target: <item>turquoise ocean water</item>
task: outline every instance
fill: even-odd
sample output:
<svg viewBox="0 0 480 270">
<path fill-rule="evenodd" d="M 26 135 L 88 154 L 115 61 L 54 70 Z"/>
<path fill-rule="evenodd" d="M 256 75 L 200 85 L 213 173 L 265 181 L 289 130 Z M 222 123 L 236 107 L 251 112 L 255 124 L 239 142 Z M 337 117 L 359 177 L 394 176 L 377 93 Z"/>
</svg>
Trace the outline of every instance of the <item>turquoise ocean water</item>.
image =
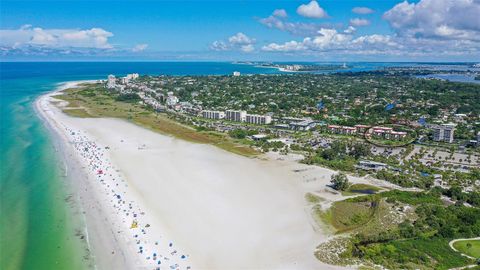
<svg viewBox="0 0 480 270">
<path fill-rule="evenodd" d="M 64 179 L 61 158 L 55 154 L 55 145 L 47 129 L 37 116 L 32 104 L 38 96 L 55 88 L 59 83 L 67 81 L 105 78 L 109 74 L 120 76 L 134 72 L 142 74 L 197 75 L 230 74 L 234 71 L 239 71 L 243 74 L 278 73 L 277 69 L 258 68 L 248 65 L 225 63 L 201 62 L 190 63 L 186 62 L 98 63 L 87 62 L 73 63 L 0 63 L 0 270 L 21 269 L 49 270 L 56 269 L 83 269 L 87 267 L 83 261 L 80 243 L 73 230 L 80 224 L 73 218 L 70 204 L 67 199 L 68 193 L 68 179 Z M 371 70 L 394 64 L 380 63 L 356 63 L 351 71 Z"/>
</svg>

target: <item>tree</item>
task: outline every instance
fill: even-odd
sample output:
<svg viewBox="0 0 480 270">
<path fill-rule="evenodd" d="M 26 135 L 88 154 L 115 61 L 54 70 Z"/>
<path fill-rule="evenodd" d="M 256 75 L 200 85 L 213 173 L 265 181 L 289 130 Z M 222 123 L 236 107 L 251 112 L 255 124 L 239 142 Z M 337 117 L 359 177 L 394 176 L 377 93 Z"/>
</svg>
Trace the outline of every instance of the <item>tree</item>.
<svg viewBox="0 0 480 270">
<path fill-rule="evenodd" d="M 338 190 L 342 191 L 346 190 L 349 186 L 350 185 L 347 177 L 345 173 L 340 172 L 340 173 L 332 175 L 331 178 L 332 187 L 336 190 Z"/>
<path fill-rule="evenodd" d="M 246 138 L 247 134 L 248 133 L 244 130 L 240 129 L 236 129 L 229 131 L 230 138 L 231 137 L 237 139 L 242 139 Z"/>
<path fill-rule="evenodd" d="M 352 148 L 351 152 L 349 153 L 352 155 L 357 159 L 361 158 L 362 157 L 366 157 L 370 155 L 371 153 L 371 149 L 369 145 L 361 143 L 356 143 Z"/>
</svg>

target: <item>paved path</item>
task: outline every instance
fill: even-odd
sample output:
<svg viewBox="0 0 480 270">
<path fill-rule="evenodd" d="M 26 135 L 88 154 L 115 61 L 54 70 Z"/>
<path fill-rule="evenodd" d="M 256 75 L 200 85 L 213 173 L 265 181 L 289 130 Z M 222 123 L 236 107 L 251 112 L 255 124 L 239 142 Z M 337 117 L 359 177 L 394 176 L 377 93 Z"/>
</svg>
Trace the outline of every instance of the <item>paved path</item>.
<svg viewBox="0 0 480 270">
<path fill-rule="evenodd" d="M 461 252 L 455 248 L 454 247 L 453 245 L 455 242 L 469 240 L 480 240 L 480 237 L 475 237 L 477 238 L 461 239 L 456 239 L 449 242 L 450 249 L 451 247 L 454 251 L 459 252 Z M 477 258 L 467 255 L 463 253 L 461 253 L 461 255 L 469 258 L 475 260 L 477 260 Z"/>
</svg>

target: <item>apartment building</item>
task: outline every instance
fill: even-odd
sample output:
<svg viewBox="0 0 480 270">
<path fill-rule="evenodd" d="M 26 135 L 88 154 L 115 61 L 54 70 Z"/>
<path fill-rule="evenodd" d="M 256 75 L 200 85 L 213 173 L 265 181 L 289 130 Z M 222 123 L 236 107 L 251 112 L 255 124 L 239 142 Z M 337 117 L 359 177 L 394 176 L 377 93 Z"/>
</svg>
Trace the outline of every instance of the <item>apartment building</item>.
<svg viewBox="0 0 480 270">
<path fill-rule="evenodd" d="M 271 116 L 265 115 L 246 114 L 246 121 L 247 123 L 258 124 L 270 124 L 272 120 Z"/>
<path fill-rule="evenodd" d="M 205 110 L 203 111 L 202 112 L 202 117 L 210 119 L 217 119 L 215 120 L 224 119 L 225 117 L 225 113 L 222 111 L 217 111 Z"/>
<path fill-rule="evenodd" d="M 442 142 L 453 143 L 454 139 L 454 135 L 455 125 L 451 124 L 443 124 L 439 125 L 431 125 L 430 127 L 433 131 L 433 140 L 436 141 Z"/>
<path fill-rule="evenodd" d="M 226 112 L 226 116 L 225 117 L 227 120 L 239 122 L 245 122 L 246 120 L 246 115 L 247 115 L 246 111 L 231 110 L 227 110 Z"/>
</svg>

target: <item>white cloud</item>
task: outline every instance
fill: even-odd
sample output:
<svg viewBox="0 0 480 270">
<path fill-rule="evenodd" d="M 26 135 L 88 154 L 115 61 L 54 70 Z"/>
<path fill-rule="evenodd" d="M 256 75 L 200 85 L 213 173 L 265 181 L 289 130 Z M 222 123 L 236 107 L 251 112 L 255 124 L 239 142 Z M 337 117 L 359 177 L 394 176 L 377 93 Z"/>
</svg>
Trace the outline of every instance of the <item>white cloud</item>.
<svg viewBox="0 0 480 270">
<path fill-rule="evenodd" d="M 344 54 L 372 54 L 414 56 L 459 55 L 467 55 L 480 56 L 480 0 L 419 0 L 412 3 L 405 1 L 395 5 L 389 10 L 383 14 L 383 18 L 389 23 L 393 31 L 390 35 L 371 34 L 362 36 L 357 35 L 357 28 L 370 25 L 370 21 L 365 18 L 352 18 L 349 22 L 348 27 L 343 30 L 338 26 L 314 23 L 294 22 L 272 15 L 266 18 L 259 19 L 259 22 L 270 28 L 274 28 L 296 35 L 300 35 L 304 39 L 285 42 L 275 42 L 264 45 L 261 50 L 268 51 L 310 53 L 318 54 L 333 51 Z M 319 7 L 317 1 L 312 1 L 308 4 L 302 5 L 296 11 L 301 15 L 307 17 L 318 17 L 327 16 L 324 10 Z M 351 12 L 364 15 L 376 12 L 368 7 L 354 7 Z M 313 12 L 317 6 L 322 11 Z"/>
<path fill-rule="evenodd" d="M 238 33 L 230 37 L 229 37 L 227 41 L 218 40 L 213 42 L 210 46 L 210 50 L 221 51 L 240 50 L 240 51 L 248 53 L 253 52 L 255 49 L 254 45 L 256 41 L 254 38 L 249 37 L 245 34 L 241 32 L 238 32 Z"/>
<path fill-rule="evenodd" d="M 385 35 L 374 34 L 372 35 L 361 36 L 353 40 L 352 40 L 351 44 L 354 45 L 378 45 L 383 46 L 385 45 L 393 47 L 397 47 L 398 45 L 392 38 L 391 36 Z"/>
<path fill-rule="evenodd" d="M 288 16 L 286 11 L 284 10 L 286 9 L 277 9 L 273 11 L 272 15 L 278 17 L 282 18 L 286 18 Z"/>
<path fill-rule="evenodd" d="M 335 52 L 339 54 L 361 55 L 370 54 L 397 54 L 403 49 L 402 45 L 397 43 L 392 36 L 384 35 L 379 35 L 377 34 L 354 37 L 355 28 L 351 26 L 342 32 L 339 32 L 334 29 L 321 29 L 316 36 L 304 38 L 302 41 L 289 41 L 282 44 L 275 43 L 271 43 L 262 47 L 262 51 L 287 53 L 289 52 L 314 53 Z"/>
<path fill-rule="evenodd" d="M 356 7 L 352 9 L 352 12 L 358 14 L 362 15 L 371 14 L 375 12 L 375 11 L 367 7 Z"/>
<path fill-rule="evenodd" d="M 329 29 L 323 28 L 319 30 L 317 35 L 313 37 L 308 37 L 304 38 L 301 42 L 294 41 L 290 41 L 283 44 L 272 43 L 267 45 L 262 48 L 262 50 L 269 51 L 284 51 L 282 52 L 291 51 L 308 50 L 313 51 L 326 50 L 343 47 L 352 39 L 352 35 L 344 33 L 340 33 L 333 29 Z"/>
<path fill-rule="evenodd" d="M 341 46 L 350 40 L 351 40 L 352 36 L 347 34 L 339 33 L 334 29 L 322 29 L 318 32 L 319 34 L 312 39 L 307 37 L 304 41 L 312 48 L 317 49 L 325 49 L 334 47 Z"/>
<path fill-rule="evenodd" d="M 350 19 L 350 25 L 358 27 L 365 26 L 366 26 L 370 25 L 370 21 L 366 19 L 358 18 L 353 18 L 355 19 Z"/>
<path fill-rule="evenodd" d="M 112 33 L 100 28 L 93 28 L 85 30 L 73 29 L 45 29 L 29 25 L 25 25 L 18 29 L 12 30 L 0 29 L 0 45 L 8 47 L 32 46 L 40 46 L 54 48 L 69 48 L 67 47 L 80 48 L 110 49 L 114 47 L 109 43 L 108 39 L 114 35 Z"/>
<path fill-rule="evenodd" d="M 255 39 L 252 39 L 243 33 L 241 32 L 238 33 L 230 37 L 229 38 L 228 40 L 230 44 L 235 45 L 247 45 L 251 44 L 255 42 Z"/>
<path fill-rule="evenodd" d="M 410 3 L 405 1 L 396 5 L 391 9 L 384 13 L 383 18 L 388 21 L 390 25 L 399 36 L 432 39 L 441 39 L 480 41 L 480 0 L 422 0 L 417 3 Z"/>
<path fill-rule="evenodd" d="M 307 37 L 300 41 L 293 40 L 283 43 L 271 43 L 262 47 L 262 51 L 270 52 L 293 53 L 307 55 L 321 55 L 325 56 L 330 55 L 368 55 L 377 57 L 381 55 L 384 56 L 409 57 L 433 57 L 438 60 L 438 57 L 467 56 L 480 57 L 480 47 L 478 42 L 467 40 L 430 39 L 411 37 L 402 37 L 395 35 L 385 35 L 375 34 L 359 36 L 355 36 L 355 28 L 351 26 L 340 33 L 334 29 L 321 29 L 318 34 L 311 37 Z M 448 28 L 443 31 L 450 31 Z"/>
<path fill-rule="evenodd" d="M 257 19 L 260 23 L 270 28 L 274 28 L 283 31 L 287 32 L 294 35 L 305 36 L 313 35 L 317 33 L 321 28 L 331 28 L 335 26 L 330 23 L 320 23 L 290 22 L 287 20 L 287 16 L 282 16 L 281 12 L 277 12 L 280 10 L 275 10 L 269 17 Z"/>
<path fill-rule="evenodd" d="M 307 49 L 303 43 L 304 42 L 290 41 L 283 44 L 271 43 L 262 47 L 263 52 L 264 51 L 268 51 L 275 52 L 273 51 L 282 52 L 303 51 Z"/>
<path fill-rule="evenodd" d="M 248 44 L 246 45 L 242 45 L 240 48 L 240 50 L 247 53 L 252 52 L 255 50 L 254 46 L 252 44 Z"/>
<path fill-rule="evenodd" d="M 210 49 L 217 51 L 224 51 L 229 50 L 229 48 L 225 42 L 221 41 L 215 41 L 210 45 Z"/>
<path fill-rule="evenodd" d="M 148 45 L 149 44 L 139 44 L 135 45 L 132 49 L 133 52 L 141 52 L 147 49 Z"/>
<path fill-rule="evenodd" d="M 350 26 L 342 32 L 344 32 L 344 33 L 348 34 L 352 34 L 356 32 L 356 28 L 352 26 Z"/>
<path fill-rule="evenodd" d="M 297 9 L 297 13 L 302 16 L 304 17 L 311 18 L 323 18 L 328 17 L 328 16 L 324 9 L 319 6 L 317 2 L 317 1 L 314 0 L 309 3 L 300 5 Z"/>
<path fill-rule="evenodd" d="M 390 35 L 373 34 L 360 36 L 356 35 L 356 27 L 365 26 L 371 24 L 368 20 L 361 18 L 353 18 L 349 21 L 350 25 L 342 31 L 331 28 L 325 27 L 299 41 L 293 40 L 282 43 L 270 43 L 262 47 L 262 51 L 324 56 L 329 55 L 369 55 L 377 57 L 380 55 L 400 57 L 432 57 L 436 59 L 440 57 L 480 57 L 480 0 L 421 0 L 413 4 L 405 1 L 396 5 L 391 9 L 384 13 L 383 17 L 390 25 L 394 32 Z M 287 29 L 287 22 L 280 20 L 272 21 L 270 17 L 261 22 L 270 27 Z M 369 14 L 374 11 L 365 7 L 352 8 L 352 12 L 359 14 Z"/>
</svg>

